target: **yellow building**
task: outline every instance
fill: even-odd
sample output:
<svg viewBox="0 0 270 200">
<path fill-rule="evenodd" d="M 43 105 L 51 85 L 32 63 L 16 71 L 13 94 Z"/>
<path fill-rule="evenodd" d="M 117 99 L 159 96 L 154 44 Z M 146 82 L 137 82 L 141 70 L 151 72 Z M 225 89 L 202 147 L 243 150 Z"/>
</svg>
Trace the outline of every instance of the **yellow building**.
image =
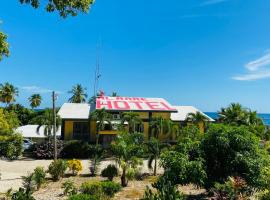
<svg viewBox="0 0 270 200">
<path fill-rule="evenodd" d="M 94 105 L 85 104 L 65 103 L 60 109 L 58 113 L 62 120 L 61 137 L 65 140 L 82 140 L 94 142 L 96 138 L 96 121 L 92 121 L 89 119 L 90 113 L 95 111 L 97 109 L 103 109 L 112 114 L 112 126 L 105 126 L 104 130 L 100 131 L 100 142 L 104 144 L 110 143 L 117 133 L 117 126 L 120 122 L 120 115 L 124 112 L 137 112 L 143 124 L 135 128 L 144 134 L 147 139 L 151 131 L 149 125 L 151 119 L 159 117 L 166 119 L 170 119 L 176 123 L 180 123 L 186 120 L 188 113 L 197 112 L 199 111 L 195 108 L 190 106 L 172 106 L 165 100 L 161 98 L 148 98 L 126 97 L 112 97 L 102 96 L 96 99 L 96 104 Z M 210 122 L 214 120 L 207 116 Z"/>
</svg>

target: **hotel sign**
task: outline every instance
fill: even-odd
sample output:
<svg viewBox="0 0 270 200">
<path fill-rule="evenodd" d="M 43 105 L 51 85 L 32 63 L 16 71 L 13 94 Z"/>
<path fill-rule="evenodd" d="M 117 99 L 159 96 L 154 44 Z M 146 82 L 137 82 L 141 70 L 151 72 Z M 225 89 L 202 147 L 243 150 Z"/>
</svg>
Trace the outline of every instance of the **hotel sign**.
<svg viewBox="0 0 270 200">
<path fill-rule="evenodd" d="M 176 112 L 176 109 L 171 106 L 167 101 L 161 98 L 150 98 L 130 97 L 115 97 L 101 96 L 96 99 L 96 109 L 100 109 L 105 108 L 106 110 L 125 111 L 155 111 L 172 112 Z"/>
</svg>

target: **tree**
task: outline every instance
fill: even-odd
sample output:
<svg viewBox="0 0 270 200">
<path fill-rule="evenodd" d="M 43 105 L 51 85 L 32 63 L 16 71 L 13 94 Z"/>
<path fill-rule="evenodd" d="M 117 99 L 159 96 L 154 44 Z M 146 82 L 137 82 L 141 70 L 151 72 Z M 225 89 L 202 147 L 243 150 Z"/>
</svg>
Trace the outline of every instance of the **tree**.
<svg viewBox="0 0 270 200">
<path fill-rule="evenodd" d="M 143 154 L 143 149 L 141 145 L 143 142 L 144 138 L 143 134 L 139 133 L 129 134 L 124 133 L 120 133 L 112 144 L 112 150 L 116 158 L 117 163 L 118 163 L 122 170 L 121 181 L 121 185 L 125 188 L 128 184 L 127 173 L 130 171 L 136 170 L 137 166 L 142 164 L 142 160 L 138 157 Z"/>
<path fill-rule="evenodd" d="M 162 143 L 161 143 L 155 138 L 151 138 L 146 144 L 147 149 L 149 158 L 148 159 L 148 167 L 149 169 L 154 169 L 154 171 L 153 173 L 155 177 L 157 174 L 157 161 L 161 153 L 164 148 L 168 147 L 168 144 Z M 154 162 L 154 168 L 152 167 L 152 163 Z"/>
<path fill-rule="evenodd" d="M 208 119 L 205 115 L 200 112 L 197 111 L 196 113 L 189 113 L 187 116 L 187 121 L 190 122 L 197 124 L 203 122 L 207 121 Z"/>
<path fill-rule="evenodd" d="M 0 32 L 0 62 L 3 58 L 3 56 L 4 56 L 8 57 L 9 55 L 9 46 L 7 42 L 7 35 L 6 35 L 2 32 Z"/>
<path fill-rule="evenodd" d="M 35 94 L 31 95 L 28 99 L 31 107 L 33 109 L 40 106 L 42 99 L 41 95 L 39 94 Z"/>
<path fill-rule="evenodd" d="M 17 88 L 11 84 L 7 82 L 3 84 L 0 84 L 0 100 L 1 102 L 6 104 L 7 107 L 10 103 L 17 101 L 16 100 L 16 96 L 18 96 L 18 88 Z"/>
<path fill-rule="evenodd" d="M 20 125 L 25 125 L 30 124 L 30 121 L 35 117 L 43 113 L 43 111 L 40 111 L 36 112 L 30 109 L 26 108 L 23 106 L 19 104 L 10 104 L 9 106 L 4 109 L 9 112 L 15 112 L 20 122 Z"/>
<path fill-rule="evenodd" d="M 150 122 L 150 126 L 151 130 L 150 139 L 152 136 L 152 132 L 154 136 L 154 137 L 158 139 L 159 135 L 162 134 L 167 134 L 172 133 L 173 124 L 171 122 L 173 121 L 166 119 L 165 119 L 161 117 L 156 117 L 158 118 L 153 118 Z"/>
<path fill-rule="evenodd" d="M 31 120 L 31 123 L 36 124 L 38 125 L 37 129 L 37 133 L 41 133 L 40 132 L 41 127 L 44 127 L 44 135 L 49 137 L 50 139 L 53 135 L 53 128 L 54 124 L 53 113 L 52 109 L 46 109 L 43 114 L 36 117 Z M 56 116 L 56 130 L 57 132 L 60 127 L 61 123 L 61 120 L 59 116 Z"/>
<path fill-rule="evenodd" d="M 94 2 L 94 0 L 46 0 L 46 10 L 47 12 L 51 12 L 58 11 L 61 17 L 65 18 L 68 16 L 78 16 L 76 15 L 80 12 L 87 13 L 90 8 L 90 7 Z M 31 4 L 32 7 L 36 8 L 40 7 L 41 1 L 42 0 L 21 0 L 19 1 L 23 4 Z"/>
<path fill-rule="evenodd" d="M 124 112 L 121 117 L 122 118 L 121 120 L 121 124 L 124 125 L 127 121 L 128 125 L 128 129 L 129 133 L 134 133 L 136 130 L 136 125 L 140 125 L 142 124 L 142 120 L 140 118 L 138 113 L 132 112 Z"/>
<path fill-rule="evenodd" d="M 86 101 L 87 96 L 86 92 L 86 88 L 82 88 L 84 87 L 80 84 L 76 84 L 78 85 L 73 86 L 72 90 L 68 92 L 68 93 L 72 94 L 71 99 L 70 97 L 69 102 L 74 103 L 85 103 Z"/>
<path fill-rule="evenodd" d="M 111 124 L 111 115 L 103 108 L 104 109 L 96 110 L 90 114 L 90 119 L 96 120 L 97 125 L 96 134 L 96 145 L 98 145 L 99 139 L 99 132 L 104 129 L 105 124 L 108 123 L 106 124 Z"/>
</svg>

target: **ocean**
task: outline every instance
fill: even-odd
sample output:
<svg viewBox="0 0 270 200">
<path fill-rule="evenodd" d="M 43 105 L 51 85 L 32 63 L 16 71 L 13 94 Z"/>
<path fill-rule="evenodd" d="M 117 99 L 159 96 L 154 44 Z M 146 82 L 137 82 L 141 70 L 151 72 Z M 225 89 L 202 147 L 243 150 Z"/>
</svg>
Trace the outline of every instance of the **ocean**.
<svg viewBox="0 0 270 200">
<path fill-rule="evenodd" d="M 264 121 L 265 125 L 270 126 L 270 114 L 263 114 L 261 113 L 257 115 Z M 218 117 L 218 113 L 216 112 L 204 112 L 205 114 L 214 119 L 217 119 Z"/>
</svg>

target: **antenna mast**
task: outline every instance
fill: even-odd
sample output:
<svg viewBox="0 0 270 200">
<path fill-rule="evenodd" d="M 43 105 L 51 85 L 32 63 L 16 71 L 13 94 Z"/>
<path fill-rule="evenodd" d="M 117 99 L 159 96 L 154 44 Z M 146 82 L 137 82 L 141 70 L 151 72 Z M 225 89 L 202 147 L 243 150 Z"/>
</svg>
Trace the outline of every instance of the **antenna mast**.
<svg viewBox="0 0 270 200">
<path fill-rule="evenodd" d="M 100 54 L 99 50 L 100 52 L 100 44 L 97 44 L 97 47 L 96 52 L 97 50 L 96 57 L 96 66 L 95 71 L 94 86 L 94 95 L 92 96 L 96 97 L 98 88 L 99 78 L 101 77 L 100 70 L 100 57 L 99 52 Z"/>
</svg>

